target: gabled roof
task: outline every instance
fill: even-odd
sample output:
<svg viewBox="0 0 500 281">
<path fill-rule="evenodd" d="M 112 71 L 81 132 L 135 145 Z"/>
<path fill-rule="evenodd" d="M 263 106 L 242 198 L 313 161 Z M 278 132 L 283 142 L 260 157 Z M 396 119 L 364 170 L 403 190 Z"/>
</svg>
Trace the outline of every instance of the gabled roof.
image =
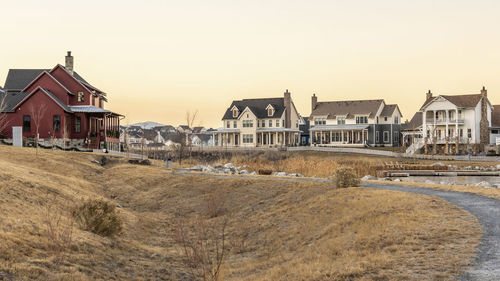
<svg viewBox="0 0 500 281">
<path fill-rule="evenodd" d="M 40 74 L 27 85 L 26 86 L 22 91 L 26 91 L 30 86 L 43 76 L 45 75 L 47 76 L 55 82 L 61 87 L 69 94 L 74 95 L 74 93 L 73 93 L 68 89 L 54 77 L 47 71 L 42 71 Z"/>
<path fill-rule="evenodd" d="M 494 105 L 491 114 L 491 126 L 496 128 L 500 127 L 500 105 Z"/>
<path fill-rule="evenodd" d="M 379 99 L 375 100 L 363 100 L 341 101 L 322 102 L 318 102 L 310 115 L 325 115 L 329 118 L 335 118 L 335 116 L 347 116 L 348 119 L 352 119 L 356 115 L 367 115 L 371 118 L 373 118 L 384 101 L 383 99 Z"/>
<path fill-rule="evenodd" d="M 396 104 L 387 104 L 389 105 L 385 105 L 380 115 L 380 116 L 384 117 L 388 117 L 392 116 L 395 110 L 398 109 L 399 111 L 398 105 Z"/>
<path fill-rule="evenodd" d="M 0 100 L 3 100 L 5 97 L 6 108 L 2 111 L 5 112 L 14 112 L 17 105 L 29 95 L 29 93 L 25 92 L 3 92 L 1 93 L 0 94 Z"/>
<path fill-rule="evenodd" d="M 422 121 L 423 123 L 422 116 L 422 112 L 416 112 L 410 121 L 410 122 L 402 124 L 402 129 L 405 130 L 415 130 L 422 126 Z"/>
<path fill-rule="evenodd" d="M 447 100 L 453 104 L 458 107 L 467 108 L 475 107 L 480 101 L 482 96 L 481 94 L 467 94 L 465 95 L 440 95 L 432 97 L 426 100 L 420 109 L 421 110 L 433 101 L 439 97 L 441 97 Z"/>
<path fill-rule="evenodd" d="M 18 101 L 18 102 L 12 105 L 9 112 L 14 112 L 16 108 L 26 101 L 35 93 L 40 90 L 41 91 L 47 95 L 57 104 L 64 110 L 67 112 L 72 113 L 71 109 L 49 90 L 45 88 L 39 86 L 34 90 L 30 93 L 22 92 L 8 92 L 7 95 L 13 95 L 13 96 L 9 98 L 15 101 L 13 102 Z M 18 96 L 14 94 L 19 94 L 19 96 Z"/>
<path fill-rule="evenodd" d="M 22 90 L 27 86 L 36 78 L 45 71 L 50 73 L 51 69 L 10 69 L 7 76 L 4 88 L 7 90 Z M 88 84 L 78 73 L 74 72 L 75 79 Z"/>
<path fill-rule="evenodd" d="M 226 111 L 222 119 L 222 120 L 233 119 L 238 119 L 245 109 L 248 107 L 250 111 L 252 111 L 255 116 L 260 119 L 269 118 L 280 118 L 285 110 L 284 102 L 284 98 L 259 98 L 257 99 L 251 99 L 235 100 Z M 266 109 L 270 104 L 274 109 L 274 113 L 272 116 L 268 116 L 268 113 Z M 238 109 L 239 113 L 237 117 L 233 117 L 231 110 L 235 105 Z"/>
</svg>

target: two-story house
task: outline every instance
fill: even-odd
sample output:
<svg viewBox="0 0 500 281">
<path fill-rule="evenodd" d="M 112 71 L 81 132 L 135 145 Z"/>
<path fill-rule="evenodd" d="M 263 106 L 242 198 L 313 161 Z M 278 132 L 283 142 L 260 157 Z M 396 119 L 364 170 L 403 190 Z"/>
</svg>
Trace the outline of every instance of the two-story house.
<svg viewBox="0 0 500 281">
<path fill-rule="evenodd" d="M 213 132 L 215 146 L 242 147 L 270 147 L 291 146 L 298 145 L 300 133 L 299 126 L 299 115 L 291 98 L 290 92 L 286 90 L 283 97 L 273 98 L 266 98 L 235 100 L 226 111 L 222 119 L 223 127 Z"/>
<path fill-rule="evenodd" d="M 104 104 L 107 100 L 107 94 L 89 83 L 73 69 L 73 57 L 69 51 L 65 59 L 65 67 L 59 64 L 51 69 L 10 69 L 4 86 L 5 93 L 1 94 L 0 98 L 5 99 L 8 106 L 2 111 L 7 115 L 8 126 L 0 135 L 6 141 L 10 140 L 14 143 L 32 140 L 38 135 L 41 145 L 55 145 L 67 148 L 106 148 L 112 150 L 119 150 L 119 124 L 121 115 L 104 108 Z"/>
<path fill-rule="evenodd" d="M 310 123 L 311 145 L 314 146 L 400 146 L 401 121 L 402 115 L 397 104 L 385 104 L 384 99 L 318 102 L 315 93 L 312 97 L 312 112 L 309 119 Z"/>
<path fill-rule="evenodd" d="M 483 151 L 485 145 L 489 145 L 492 141 L 490 137 L 492 122 L 492 113 L 493 107 L 487 97 L 487 91 L 484 86 L 478 94 L 454 95 L 442 95 L 434 96 L 430 90 L 426 94 L 426 100 L 415 117 L 421 120 L 416 120 L 408 131 L 417 136 L 412 143 L 406 152 L 411 153 L 419 152 L 422 148 L 425 152 L 430 152 L 428 145 L 432 145 L 433 154 L 441 152 L 458 154 L 462 150 L 459 145 L 470 145 L 479 151 Z"/>
</svg>

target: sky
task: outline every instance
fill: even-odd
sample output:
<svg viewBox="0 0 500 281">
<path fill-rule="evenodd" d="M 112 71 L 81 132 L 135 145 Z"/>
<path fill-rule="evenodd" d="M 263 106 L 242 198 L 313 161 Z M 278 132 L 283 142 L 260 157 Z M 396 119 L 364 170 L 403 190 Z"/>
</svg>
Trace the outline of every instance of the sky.
<svg viewBox="0 0 500 281">
<path fill-rule="evenodd" d="M 14 1 L 0 0 L 0 36 L 3 40 L 0 49 L 0 86 L 4 83 L 9 68 L 51 68 L 58 63 L 63 64 L 66 51 L 71 50 L 75 61 L 75 70 L 93 85 L 108 93 L 109 102 L 106 107 L 125 116 L 122 125 L 148 120 L 174 125 L 185 124 L 186 112 L 198 111 L 197 125 L 220 128 L 222 116 L 233 100 L 247 98 L 280 97 L 287 88 L 300 114 L 307 117 L 311 112 L 311 96 L 314 92 L 320 101 L 364 99 L 384 99 L 387 104 L 398 103 L 404 119 L 410 119 L 422 104 L 429 89 L 435 94 L 477 94 L 484 85 L 493 104 L 500 104 L 500 3 L 496 0 L 449 0 L 307 1 L 245 1 L 233 0 L 189 1 L 148 0 L 136 1 L 94 1 L 32 0 Z"/>
</svg>

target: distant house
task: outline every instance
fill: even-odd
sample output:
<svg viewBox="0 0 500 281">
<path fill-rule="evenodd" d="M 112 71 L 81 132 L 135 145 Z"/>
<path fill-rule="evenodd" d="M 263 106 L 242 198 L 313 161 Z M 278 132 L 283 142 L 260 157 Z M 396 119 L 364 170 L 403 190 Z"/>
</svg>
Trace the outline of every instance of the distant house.
<svg viewBox="0 0 500 281">
<path fill-rule="evenodd" d="M 202 147 L 213 146 L 213 136 L 209 134 L 199 133 L 201 134 L 193 134 L 189 137 L 191 137 L 191 143 L 193 146 Z"/>
<path fill-rule="evenodd" d="M 192 129 L 192 133 L 195 134 L 205 133 L 207 130 L 207 129 L 201 126 L 196 126 L 198 127 L 193 127 Z"/>
<path fill-rule="evenodd" d="M 318 146 L 400 146 L 401 122 L 402 115 L 397 104 L 386 104 L 383 99 L 371 100 L 356 100 L 338 101 L 318 102 L 316 95 L 312 95 L 312 112 L 309 119 L 310 123 L 311 145 Z"/>
<path fill-rule="evenodd" d="M 181 133 L 190 134 L 193 132 L 191 128 L 189 126 L 185 125 L 180 125 L 177 127 L 177 131 Z"/>
<path fill-rule="evenodd" d="M 300 120 L 299 125 L 299 129 L 301 132 L 300 141 L 300 145 L 305 146 L 311 145 L 310 144 L 310 135 L 309 128 L 310 126 L 309 117 L 301 117 Z"/>
<path fill-rule="evenodd" d="M 104 104 L 107 100 L 107 94 L 89 83 L 73 69 L 73 56 L 68 51 L 65 66 L 59 64 L 51 69 L 10 69 L 4 86 L 4 91 L 1 95 L 6 99 L 8 106 L 6 110 L 9 122 L 9 126 L 4 132 L 0 132 L 3 138 L 13 140 L 12 127 L 21 127 L 23 139 L 34 139 L 36 134 L 35 121 L 38 114 L 34 114 L 42 108 L 46 108 L 45 113 L 40 120 L 38 131 L 41 145 L 55 144 L 60 146 L 82 148 L 106 148 L 112 150 L 119 150 L 119 126 L 122 115 L 104 108 Z"/>
<path fill-rule="evenodd" d="M 491 113 L 491 122 L 490 139 L 490 143 L 496 145 L 500 145 L 500 105 L 493 105 L 493 109 Z"/>
<path fill-rule="evenodd" d="M 407 135 L 413 134 L 413 138 L 408 138 L 411 145 L 407 150 L 407 153 L 425 152 L 426 148 L 425 145 L 432 145 L 435 150 L 434 153 L 441 151 L 445 153 L 457 153 L 464 152 L 464 148 L 459 146 L 464 145 L 473 145 L 476 150 L 484 150 L 485 145 L 493 144 L 493 132 L 499 132 L 493 127 L 497 125 L 492 122 L 492 115 L 493 107 L 489 101 L 487 95 L 487 90 L 483 87 L 479 94 L 453 95 L 442 95 L 434 96 L 430 90 L 426 94 L 426 99 L 419 111 L 408 125 L 404 126 Z"/>
<path fill-rule="evenodd" d="M 274 147 L 298 145 L 300 136 L 299 123 L 299 115 L 291 98 L 291 94 L 286 90 L 283 97 L 269 98 L 246 99 L 233 101 L 224 114 L 222 119 L 223 127 L 213 133 L 215 144 L 216 146 L 245 147 Z"/>
</svg>

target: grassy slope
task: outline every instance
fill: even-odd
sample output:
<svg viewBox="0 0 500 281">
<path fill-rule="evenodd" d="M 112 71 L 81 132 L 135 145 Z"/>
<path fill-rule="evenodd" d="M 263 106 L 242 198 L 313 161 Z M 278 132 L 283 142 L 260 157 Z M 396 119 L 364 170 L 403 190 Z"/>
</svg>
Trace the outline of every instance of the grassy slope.
<svg viewBox="0 0 500 281">
<path fill-rule="evenodd" d="M 95 156 L 80 153 L 41 151 L 39 158 L 34 160 L 34 150 L 0 146 L 0 248 L 0 272 L 6 272 L 22 279 L 76 280 L 110 279 L 125 280 L 189 280 L 179 247 L 174 239 L 179 219 L 191 224 L 197 216 L 212 222 L 227 217 L 230 252 L 224 267 L 224 280 L 342 280 L 346 279 L 373 280 L 424 280 L 449 279 L 459 274 L 474 254 L 480 235 L 479 224 L 470 214 L 436 198 L 395 192 L 360 188 L 336 189 L 325 183 L 301 183 L 258 180 L 222 179 L 193 176 L 174 176 L 157 167 L 134 166 L 117 162 L 102 167 L 90 162 Z M 69 206 L 89 197 L 102 197 L 124 206 L 118 210 L 125 223 L 125 232 L 115 239 L 103 238 L 75 228 L 73 245 L 62 262 L 56 260 L 53 252 L 48 249 L 48 240 L 44 222 L 47 203 L 64 214 Z M 212 193 L 223 196 L 226 210 L 223 217 L 208 219 L 206 215 L 206 197 Z"/>
</svg>

